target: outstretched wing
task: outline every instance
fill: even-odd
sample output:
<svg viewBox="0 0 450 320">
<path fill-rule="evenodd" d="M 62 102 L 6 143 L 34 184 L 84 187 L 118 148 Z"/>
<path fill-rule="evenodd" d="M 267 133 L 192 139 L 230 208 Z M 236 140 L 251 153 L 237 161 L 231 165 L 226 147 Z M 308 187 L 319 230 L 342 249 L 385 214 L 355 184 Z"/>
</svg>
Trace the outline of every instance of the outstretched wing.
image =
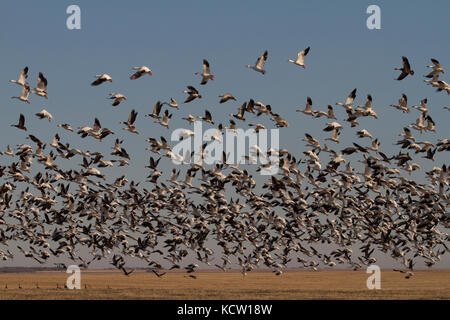
<svg viewBox="0 0 450 320">
<path fill-rule="evenodd" d="M 203 59 L 203 72 L 205 75 L 209 75 L 210 73 L 210 69 L 209 62 L 205 59 Z"/>
<path fill-rule="evenodd" d="M 45 91 L 47 86 L 47 80 L 41 72 L 40 71 L 38 78 L 37 89 L 39 89 L 41 91 Z"/>
<path fill-rule="evenodd" d="M 410 65 L 408 59 L 404 56 L 403 55 L 402 60 L 403 66 L 406 71 L 409 72 L 407 71 L 411 70 Z"/>
<path fill-rule="evenodd" d="M 262 56 L 258 59 L 256 66 L 257 68 L 262 69 L 264 66 L 266 62 L 268 55 L 268 51 L 266 50 Z"/>
</svg>

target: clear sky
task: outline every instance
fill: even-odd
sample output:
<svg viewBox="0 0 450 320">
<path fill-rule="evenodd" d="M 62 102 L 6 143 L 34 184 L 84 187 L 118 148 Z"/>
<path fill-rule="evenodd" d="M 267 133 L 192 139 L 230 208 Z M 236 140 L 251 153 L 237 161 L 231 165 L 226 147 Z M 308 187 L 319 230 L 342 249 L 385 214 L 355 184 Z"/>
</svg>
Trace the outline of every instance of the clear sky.
<svg viewBox="0 0 450 320">
<path fill-rule="evenodd" d="M 183 105 L 171 124 L 171 128 L 189 127 L 181 118 L 188 114 L 201 115 L 206 107 L 218 122 L 228 123 L 227 114 L 236 111 L 242 102 L 252 98 L 271 105 L 273 110 L 289 121 L 290 126 L 280 131 L 281 145 L 298 154 L 304 151 L 303 136 L 306 131 L 320 138 L 329 137 L 322 130 L 327 120 L 314 120 L 294 111 L 304 107 L 307 95 L 311 97 L 315 109 L 326 110 L 326 106 L 344 100 L 353 88 L 358 88 L 356 104 L 363 105 L 367 94 L 372 94 L 374 107 L 381 119 L 361 119 L 359 128 L 344 128 L 351 134 L 343 135 L 340 150 L 354 141 L 357 129 L 365 128 L 382 141 L 381 150 L 394 150 L 391 145 L 405 126 L 415 121 L 419 114 L 415 109 L 408 115 L 388 107 L 406 93 L 411 106 L 427 96 L 431 116 L 436 123 L 437 134 L 423 134 L 420 139 L 433 141 L 450 137 L 449 114 L 442 106 L 450 106 L 450 97 L 445 93 L 437 93 L 423 82 L 431 58 L 437 58 L 450 73 L 449 1 L 215 1 L 20 1 L 2 1 L 0 13 L 1 68 L 0 97 L 2 112 L 0 119 L 0 150 L 22 142 L 29 132 L 47 142 L 59 131 L 62 140 L 91 151 L 99 148 L 99 142 L 93 139 L 81 139 L 56 127 L 57 123 L 70 123 L 73 128 L 86 125 L 92 126 L 95 117 L 99 118 L 103 126 L 113 129 L 122 138 L 136 165 L 126 169 L 129 175 L 139 177 L 143 166 L 148 162 L 148 153 L 143 150 L 144 140 L 149 137 L 170 136 L 171 131 L 142 116 L 150 112 L 157 100 L 167 101 L 172 96 L 180 103 L 186 98 L 182 92 L 187 85 L 193 85 L 205 95 L 202 100 Z M 20 94 L 20 88 L 7 80 L 15 79 L 24 66 L 30 67 L 28 82 L 35 87 L 38 73 L 43 72 L 48 80 L 49 100 L 33 95 L 30 105 L 10 98 Z M 81 7 L 81 30 L 67 30 L 66 25 L 66 7 L 75 3 Z M 375 3 L 381 7 L 381 30 L 369 30 L 366 26 L 366 7 Z M 122 130 L 119 121 L 125 121 L 132 108 L 139 112 L 136 125 L 141 134 L 136 136 Z M 201 70 L 202 59 L 207 59 L 216 78 L 205 86 L 199 86 L 200 79 L 193 73 Z M 401 81 L 395 81 L 403 54 L 407 56 L 416 74 Z M 269 55 L 264 76 L 246 68 L 245 64 L 253 64 L 266 48 Z M 307 46 L 311 47 L 304 70 L 286 62 Z M 154 72 L 153 76 L 131 81 L 132 66 L 148 65 Z M 129 99 L 115 109 L 106 98 L 109 92 L 121 92 Z M 94 88 L 90 86 L 95 74 L 109 73 L 115 81 Z M 27 121 L 28 133 L 9 127 L 17 122 L 19 113 L 23 113 Z M 218 94 L 231 92 L 239 102 L 219 105 Z M 54 116 L 54 121 L 39 120 L 33 115 L 44 108 Z M 429 169 L 449 161 L 441 154 L 434 163 L 418 161 Z M 338 118 L 345 119 L 345 111 L 335 107 Z M 102 143 L 109 149 L 114 139 L 110 137 Z M 252 122 L 257 121 L 269 126 L 270 121 L 250 118 Z M 450 84 L 448 73 L 441 77 Z"/>
</svg>

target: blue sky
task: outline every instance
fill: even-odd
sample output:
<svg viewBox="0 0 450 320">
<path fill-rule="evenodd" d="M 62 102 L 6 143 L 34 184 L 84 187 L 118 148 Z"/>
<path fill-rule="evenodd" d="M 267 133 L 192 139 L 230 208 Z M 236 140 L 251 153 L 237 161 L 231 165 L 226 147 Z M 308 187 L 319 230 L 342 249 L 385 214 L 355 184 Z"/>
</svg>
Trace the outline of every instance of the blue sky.
<svg viewBox="0 0 450 320">
<path fill-rule="evenodd" d="M 405 126 L 415 121 L 419 113 L 404 114 L 389 107 L 404 93 L 408 94 L 409 104 L 417 104 L 427 96 L 431 116 L 436 123 L 438 134 L 422 134 L 421 140 L 434 140 L 450 137 L 449 114 L 442 106 L 450 106 L 450 96 L 437 92 L 422 81 L 431 57 L 437 59 L 450 71 L 450 40 L 448 42 L 450 1 L 280 1 L 72 1 L 31 1 L 2 1 L 0 13 L 0 39 L 2 46 L 0 97 L 2 112 L 0 119 L 0 150 L 22 142 L 29 132 L 48 142 L 58 131 L 63 142 L 70 142 L 87 150 L 101 148 L 96 140 L 83 140 L 56 127 L 57 123 L 69 123 L 74 127 L 92 125 L 95 117 L 125 140 L 126 148 L 134 157 L 135 166 L 126 169 L 131 176 L 140 177 L 142 166 L 148 162 L 148 153 L 143 151 L 144 140 L 149 137 L 170 136 L 171 131 L 142 116 L 150 112 L 157 100 L 167 101 L 172 96 L 180 103 L 186 98 L 182 92 L 187 85 L 193 85 L 205 95 L 202 100 L 183 105 L 171 122 L 171 128 L 190 127 L 181 118 L 188 114 L 201 115 L 206 107 L 218 122 L 227 123 L 227 113 L 235 112 L 242 102 L 252 98 L 271 105 L 274 110 L 289 121 L 290 126 L 279 131 L 282 145 L 298 155 L 305 150 L 300 139 L 308 132 L 322 139 L 330 135 L 321 131 L 327 120 L 314 120 L 294 111 L 304 107 L 307 95 L 311 97 L 315 108 L 325 110 L 327 105 L 344 100 L 353 88 L 358 88 L 356 104 L 363 104 L 368 93 L 372 94 L 379 120 L 362 119 L 360 128 L 351 128 L 346 124 L 339 150 L 354 141 L 357 129 L 366 128 L 382 141 L 381 149 L 394 151 L 391 144 Z M 21 90 L 7 80 L 16 79 L 23 66 L 29 66 L 29 82 L 34 87 L 38 72 L 42 71 L 48 79 L 49 100 L 32 95 L 30 105 L 10 98 Z M 66 25 L 66 7 L 75 3 L 81 7 L 82 30 L 67 30 Z M 366 26 L 366 7 L 375 3 L 381 7 L 381 30 L 368 30 Z M 141 135 L 135 136 L 123 131 L 119 121 L 126 120 L 131 109 L 138 111 L 137 127 Z M 401 81 L 393 80 L 398 74 L 393 68 L 401 67 L 401 55 L 407 56 L 416 74 Z M 216 79 L 203 87 L 194 72 L 201 71 L 201 61 L 206 58 Z M 267 48 L 269 55 L 264 76 L 246 68 Z M 311 47 L 304 70 L 286 62 L 307 46 Z M 153 76 L 131 81 L 132 66 L 148 65 L 154 72 Z M 129 100 L 114 109 L 106 98 L 109 92 L 122 92 Z M 115 81 L 95 88 L 90 86 L 94 74 L 109 73 Z M 23 113 L 27 120 L 28 133 L 21 132 L 9 126 L 17 122 L 19 113 Z M 218 94 L 231 92 L 240 101 L 222 105 L 218 104 Z M 51 124 L 33 116 L 44 108 L 55 117 Z M 441 154 L 434 164 L 418 160 L 428 168 L 444 163 L 446 159 Z M 113 137 L 102 143 L 103 151 L 113 146 Z M 335 112 L 342 122 L 346 115 L 344 111 L 335 106 Z M 259 121 L 269 127 L 271 121 L 249 117 L 251 122 Z M 450 83 L 447 73 L 442 78 Z"/>
</svg>

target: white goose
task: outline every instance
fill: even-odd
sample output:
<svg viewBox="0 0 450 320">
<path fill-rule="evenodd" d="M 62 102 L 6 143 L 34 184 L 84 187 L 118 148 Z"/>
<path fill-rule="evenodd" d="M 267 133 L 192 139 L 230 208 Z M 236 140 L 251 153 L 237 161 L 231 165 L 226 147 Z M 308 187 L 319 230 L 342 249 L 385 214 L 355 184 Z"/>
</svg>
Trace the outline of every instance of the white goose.
<svg viewBox="0 0 450 320">
<path fill-rule="evenodd" d="M 110 95 L 109 99 L 113 99 L 115 101 L 112 104 L 112 106 L 118 106 L 123 100 L 127 100 L 127 97 L 125 95 L 118 93 L 110 93 Z"/>
<path fill-rule="evenodd" d="M 398 104 L 394 105 L 395 104 L 391 105 L 390 106 L 395 108 L 404 112 L 410 112 L 410 110 L 407 106 L 407 98 L 406 94 L 403 93 L 401 98 L 398 100 Z"/>
<path fill-rule="evenodd" d="M 312 99 L 309 97 L 307 97 L 307 100 L 306 105 L 304 110 L 297 110 L 295 111 L 303 113 L 307 115 L 315 116 L 316 112 L 317 111 L 312 110 Z"/>
<path fill-rule="evenodd" d="M 205 85 L 208 81 L 209 80 L 213 80 L 216 78 L 210 73 L 210 69 L 209 62 L 205 59 L 203 59 L 203 71 L 202 73 L 196 72 L 195 75 L 201 75 L 202 77 L 201 85 Z"/>
<path fill-rule="evenodd" d="M 47 118 L 49 121 L 49 122 L 51 121 L 53 117 L 49 112 L 44 109 L 40 112 L 35 114 L 37 115 L 36 116 L 40 118 L 41 119 Z"/>
<path fill-rule="evenodd" d="M 319 117 L 324 116 L 328 118 L 328 119 L 332 119 L 337 120 L 337 119 L 334 113 L 333 107 L 330 105 L 328 105 L 327 112 L 321 111 L 317 111 L 317 114 L 314 116 L 317 118 L 321 118 Z"/>
<path fill-rule="evenodd" d="M 168 106 L 176 109 L 179 110 L 180 108 L 176 100 L 172 98 L 170 98 L 170 103 L 166 102 L 163 102 L 162 105 L 168 105 Z"/>
<path fill-rule="evenodd" d="M 298 53 L 297 59 L 296 60 L 288 59 L 288 63 L 289 62 L 302 67 L 305 69 L 306 69 L 306 65 L 304 63 L 305 56 L 307 55 L 310 49 L 309 45 L 307 48 Z"/>
<path fill-rule="evenodd" d="M 131 80 L 133 80 L 137 79 L 146 74 L 150 75 L 150 77 L 153 73 L 151 69 L 146 66 L 141 66 L 143 67 L 132 67 L 134 68 L 132 69 L 137 71 L 131 76 L 130 77 Z"/>
<path fill-rule="evenodd" d="M 255 66 L 247 65 L 245 66 L 248 68 L 253 69 L 253 70 L 261 73 L 264 75 L 266 72 L 263 68 L 267 60 L 268 55 L 268 51 L 266 50 L 261 57 L 258 58 L 255 64 Z"/>
<path fill-rule="evenodd" d="M 25 86 L 26 82 L 26 80 L 28 77 L 28 70 L 30 69 L 26 66 L 21 72 L 18 80 L 10 80 L 11 83 L 14 83 L 23 86 Z"/>
<path fill-rule="evenodd" d="M 13 96 L 12 99 L 17 99 L 19 100 L 27 103 L 30 104 L 29 97 L 30 91 L 31 91 L 29 86 L 26 82 L 22 90 L 21 95 L 22 96 L 16 97 L 18 96 Z"/>
<path fill-rule="evenodd" d="M 107 74 L 103 74 L 101 75 L 95 75 L 95 79 L 96 78 L 98 79 L 91 83 L 91 86 L 97 86 L 105 82 L 110 81 L 108 82 L 113 82 L 113 81 L 112 77 Z"/>
<path fill-rule="evenodd" d="M 348 96 L 345 102 L 346 103 L 337 102 L 336 105 L 342 106 L 346 108 L 346 110 L 350 110 L 351 111 L 353 110 L 352 106 L 355 98 L 356 97 L 356 93 L 357 89 L 355 88 Z"/>
<path fill-rule="evenodd" d="M 44 97 L 47 99 L 48 99 L 47 88 L 47 80 L 41 72 L 40 71 L 38 78 L 37 86 L 34 89 L 33 93 L 39 96 Z"/>
</svg>

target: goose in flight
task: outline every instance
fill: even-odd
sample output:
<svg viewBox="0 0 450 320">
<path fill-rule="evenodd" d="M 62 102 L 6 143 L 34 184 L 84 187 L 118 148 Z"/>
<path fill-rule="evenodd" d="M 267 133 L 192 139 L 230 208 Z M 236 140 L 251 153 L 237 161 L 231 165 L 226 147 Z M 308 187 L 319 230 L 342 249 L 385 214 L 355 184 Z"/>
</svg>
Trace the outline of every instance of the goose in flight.
<svg viewBox="0 0 450 320">
<path fill-rule="evenodd" d="M 134 123 L 138 114 L 134 109 L 130 112 L 128 120 L 126 122 L 122 121 L 119 123 L 126 125 L 126 128 L 123 129 L 132 133 L 139 134 L 134 125 Z"/>
<path fill-rule="evenodd" d="M 107 74 L 103 74 L 101 75 L 95 75 L 95 79 L 96 78 L 98 79 L 91 83 L 91 86 L 97 86 L 105 82 L 110 81 L 108 82 L 113 82 L 113 81 L 112 77 Z"/>
<path fill-rule="evenodd" d="M 205 115 L 204 117 L 200 116 L 197 117 L 197 118 L 202 120 L 213 125 L 214 125 L 214 121 L 213 121 L 211 113 L 207 110 L 205 110 Z"/>
<path fill-rule="evenodd" d="M 12 99 L 17 99 L 19 100 L 27 103 L 30 104 L 29 97 L 30 91 L 30 87 L 26 82 L 22 90 L 21 95 L 20 97 L 14 96 L 13 95 Z"/>
<path fill-rule="evenodd" d="M 264 125 L 258 123 L 256 124 L 249 124 L 250 127 L 255 127 L 254 130 L 257 133 L 259 133 L 260 130 L 266 130 L 266 127 L 265 129 Z"/>
<path fill-rule="evenodd" d="M 446 91 L 449 96 L 450 94 L 450 85 L 444 81 L 440 80 L 438 80 L 436 85 L 437 89 L 436 91 L 438 92 L 442 91 Z"/>
<path fill-rule="evenodd" d="M 350 110 L 351 111 L 353 110 L 352 106 L 355 98 L 356 97 L 356 93 L 357 89 L 355 88 L 348 96 L 345 102 L 346 103 L 337 102 L 336 105 L 342 106 L 346 108 L 346 110 Z"/>
<path fill-rule="evenodd" d="M 180 108 L 176 100 L 172 98 L 170 98 L 170 103 L 166 102 L 163 102 L 162 105 L 168 105 L 168 106 L 176 109 L 179 110 Z"/>
<path fill-rule="evenodd" d="M 169 129 L 169 122 L 172 116 L 173 115 L 168 113 L 170 112 L 167 110 L 166 109 L 163 115 L 162 119 L 159 119 L 155 122 L 157 123 L 161 124 L 160 125 Z"/>
<path fill-rule="evenodd" d="M 429 111 L 427 108 L 427 98 L 425 98 L 421 100 L 420 105 L 421 106 L 417 106 L 415 105 L 411 107 L 418 110 L 421 112 L 426 115 Z"/>
<path fill-rule="evenodd" d="M 328 105 L 327 112 L 321 111 L 315 111 L 318 113 L 314 116 L 317 118 L 321 118 L 319 117 L 324 116 L 328 118 L 328 119 L 332 119 L 337 120 L 337 119 L 334 113 L 333 107 L 330 105 Z"/>
<path fill-rule="evenodd" d="M 13 83 L 17 84 L 21 86 L 25 86 L 26 84 L 26 80 L 28 77 L 28 72 L 29 68 L 26 66 L 21 72 L 18 80 L 10 80 L 11 83 Z"/>
<path fill-rule="evenodd" d="M 113 99 L 115 101 L 112 104 L 112 106 L 118 106 L 123 100 L 127 100 L 127 97 L 125 95 L 118 93 L 110 93 L 110 95 L 109 99 Z"/>
<path fill-rule="evenodd" d="M 247 102 L 244 102 L 238 110 L 237 114 L 231 114 L 230 112 L 229 116 L 231 116 L 239 120 L 245 121 L 244 114 L 247 108 Z"/>
<path fill-rule="evenodd" d="M 410 64 L 408 60 L 405 56 L 402 56 L 402 61 L 403 67 L 401 68 L 396 68 L 393 70 L 398 70 L 402 71 L 401 73 L 396 80 L 401 80 L 405 78 L 406 76 L 411 75 L 411 76 L 414 75 L 414 71 L 411 69 Z"/>
<path fill-rule="evenodd" d="M 304 110 L 296 110 L 296 112 L 300 112 L 305 114 L 308 115 L 315 116 L 316 112 L 317 111 L 312 110 L 312 99 L 309 97 L 307 97 L 307 100 L 306 105 Z"/>
<path fill-rule="evenodd" d="M 248 68 L 253 69 L 253 70 L 261 73 L 264 75 L 266 72 L 263 68 L 267 60 L 268 55 L 268 51 L 266 50 L 261 57 L 258 58 L 255 64 L 255 66 L 247 65 L 245 66 Z"/>
<path fill-rule="evenodd" d="M 365 102 L 363 114 L 365 116 L 371 116 L 375 118 L 376 119 L 378 119 L 378 116 L 373 108 L 372 102 L 372 98 L 371 94 L 368 94 L 366 100 L 366 104 Z"/>
<path fill-rule="evenodd" d="M 37 115 L 36 116 L 40 118 L 41 119 L 47 118 L 49 121 L 49 122 L 51 121 L 53 117 L 49 112 L 44 109 L 40 112 L 35 114 Z"/>
<path fill-rule="evenodd" d="M 74 129 L 68 124 L 58 124 L 57 126 L 64 129 L 68 131 L 74 132 Z"/>
<path fill-rule="evenodd" d="M 327 122 L 327 127 L 322 130 L 327 132 L 331 131 L 335 130 L 339 130 L 343 129 L 342 125 L 335 121 L 334 122 L 328 123 Z"/>
<path fill-rule="evenodd" d="M 210 73 L 210 69 L 209 62 L 205 59 L 203 59 L 203 71 L 202 73 L 198 72 L 195 73 L 195 75 L 199 75 L 202 76 L 202 80 L 200 84 L 203 85 L 205 85 L 208 81 L 209 80 L 213 80 L 216 78 Z"/>
<path fill-rule="evenodd" d="M 189 95 L 184 102 L 185 103 L 191 102 L 197 98 L 201 99 L 202 97 L 196 89 L 192 86 L 187 86 L 188 90 L 184 90 L 183 93 L 185 93 Z"/>
<path fill-rule="evenodd" d="M 160 114 L 159 116 L 162 107 L 162 103 L 159 101 L 157 101 L 153 109 L 153 112 L 150 114 L 146 114 L 145 117 L 151 117 L 155 119 L 159 119 L 160 118 Z"/>
<path fill-rule="evenodd" d="M 38 78 L 37 86 L 34 89 L 33 93 L 39 96 L 44 97 L 47 99 L 48 99 L 47 88 L 47 84 L 48 84 L 47 80 L 41 72 L 40 71 Z"/>
<path fill-rule="evenodd" d="M 226 101 L 231 100 L 237 101 L 237 100 L 234 96 L 229 93 L 225 93 L 227 94 L 219 95 L 220 99 L 221 98 L 219 102 L 219 103 L 223 104 L 222 103 L 228 102 Z"/>
<path fill-rule="evenodd" d="M 310 49 L 309 45 L 307 48 L 298 53 L 297 59 L 296 60 L 288 59 L 288 62 L 295 64 L 304 68 L 305 70 L 306 66 L 304 63 L 305 56 L 307 55 Z"/>
<path fill-rule="evenodd" d="M 325 138 L 325 140 L 329 140 L 335 142 L 335 143 L 339 143 L 340 142 L 339 139 L 340 132 L 338 128 L 334 128 L 333 130 L 332 128 L 332 136 L 329 138 Z"/>
<path fill-rule="evenodd" d="M 27 131 L 27 128 L 25 126 L 25 118 L 23 114 L 20 114 L 19 121 L 20 122 L 16 125 L 12 125 L 10 126 L 15 127 L 22 130 Z"/>
<path fill-rule="evenodd" d="M 189 122 L 190 123 L 195 123 L 197 121 L 194 116 L 193 117 L 190 113 L 188 116 L 189 117 L 183 117 L 182 120 L 185 120 Z"/>
<path fill-rule="evenodd" d="M 137 71 L 131 76 L 130 77 L 131 80 L 133 80 L 137 79 L 146 74 L 150 75 L 150 77 L 153 73 L 151 69 L 150 70 L 147 66 L 143 66 L 141 67 L 132 67 L 134 68 L 132 69 Z"/>
<path fill-rule="evenodd" d="M 398 100 L 398 104 L 391 104 L 390 106 L 402 111 L 405 112 L 409 113 L 410 111 L 410 110 L 407 106 L 407 98 L 406 94 L 403 93 L 401 98 Z"/>
<path fill-rule="evenodd" d="M 439 61 L 433 58 L 430 59 L 433 64 L 434 65 L 428 65 L 427 67 L 432 69 L 432 71 L 427 75 L 424 77 L 431 78 L 432 78 L 436 76 L 439 76 L 440 73 L 444 74 L 445 72 L 445 71 Z"/>
<path fill-rule="evenodd" d="M 363 129 L 361 130 L 356 133 L 360 138 L 369 137 L 371 139 L 373 139 L 373 136 L 365 129 Z"/>
</svg>

